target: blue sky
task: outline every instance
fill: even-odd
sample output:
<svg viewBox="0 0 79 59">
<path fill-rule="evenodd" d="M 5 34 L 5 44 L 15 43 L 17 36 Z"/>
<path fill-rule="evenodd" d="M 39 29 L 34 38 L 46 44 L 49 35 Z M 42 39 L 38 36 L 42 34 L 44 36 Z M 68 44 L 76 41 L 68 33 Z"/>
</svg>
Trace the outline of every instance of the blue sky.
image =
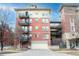
<svg viewBox="0 0 79 59">
<path fill-rule="evenodd" d="M 47 8 L 51 9 L 52 13 L 51 11 L 51 20 L 54 21 L 60 21 L 60 17 L 58 16 L 60 16 L 58 11 L 60 7 L 61 4 L 57 3 L 38 3 L 37 6 L 41 8 Z M 1 2 L 0 7 L 6 6 L 4 7 L 10 7 L 13 8 L 11 7 L 16 8 L 26 8 L 30 5 L 26 3 L 2 3 Z M 16 18 L 15 14 L 16 15 L 15 13 L 10 11 L 10 15 L 8 16 L 8 20 L 7 20 L 9 25 L 13 27 L 15 27 Z"/>
</svg>

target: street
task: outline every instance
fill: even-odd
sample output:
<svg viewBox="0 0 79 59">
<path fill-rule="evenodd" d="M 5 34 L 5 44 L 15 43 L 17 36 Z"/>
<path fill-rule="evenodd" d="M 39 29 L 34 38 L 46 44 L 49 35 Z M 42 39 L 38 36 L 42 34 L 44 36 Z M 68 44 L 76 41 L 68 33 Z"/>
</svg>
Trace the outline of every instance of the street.
<svg viewBox="0 0 79 59">
<path fill-rule="evenodd" d="M 63 53 L 59 53 L 46 49 L 30 49 L 32 50 L 25 51 L 18 53 L 7 54 L 3 54 L 0 56 L 70 56 L 72 55 L 68 55 Z"/>
</svg>

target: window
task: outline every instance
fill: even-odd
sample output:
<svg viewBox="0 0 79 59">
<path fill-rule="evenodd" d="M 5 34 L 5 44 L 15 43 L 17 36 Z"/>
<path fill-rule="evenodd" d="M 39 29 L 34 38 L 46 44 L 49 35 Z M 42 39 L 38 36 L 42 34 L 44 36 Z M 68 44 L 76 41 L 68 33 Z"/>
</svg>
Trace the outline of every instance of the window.
<svg viewBox="0 0 79 59">
<path fill-rule="evenodd" d="M 75 32 L 75 29 L 74 18 L 72 19 L 71 17 L 70 22 L 70 26 L 71 32 Z"/>
<path fill-rule="evenodd" d="M 37 34 L 35 34 L 35 38 L 38 38 L 40 36 Z"/>
<path fill-rule="evenodd" d="M 29 22 L 32 23 L 32 19 L 30 19 Z"/>
<path fill-rule="evenodd" d="M 46 28 L 47 32 L 49 29 L 49 27 L 47 25 Z"/>
<path fill-rule="evenodd" d="M 49 27 L 47 26 L 43 26 L 42 29 L 44 31 L 48 31 Z"/>
<path fill-rule="evenodd" d="M 23 36 L 26 38 L 29 36 L 25 35 Z"/>
<path fill-rule="evenodd" d="M 41 15 L 44 16 L 44 14 Z"/>
<path fill-rule="evenodd" d="M 40 28 L 37 26 L 35 26 L 35 30 L 38 30 Z"/>
<path fill-rule="evenodd" d="M 43 32 L 45 29 L 44 25 L 42 28 Z"/>
<path fill-rule="evenodd" d="M 38 13 L 35 14 L 38 15 Z"/>
<path fill-rule="evenodd" d="M 32 34 L 28 35 L 31 37 L 32 37 Z"/>
<path fill-rule="evenodd" d="M 24 30 L 24 26 L 20 27 Z"/>
<path fill-rule="evenodd" d="M 29 30 L 32 31 L 32 26 L 31 27 L 30 25 Z"/>
<path fill-rule="evenodd" d="M 38 18 L 36 18 L 35 21 L 38 22 Z"/>
<path fill-rule="evenodd" d="M 43 13 L 42 16 L 48 16 L 48 13 Z"/>
<path fill-rule="evenodd" d="M 29 19 L 22 19 L 21 22 L 23 23 L 28 22 Z"/>
<path fill-rule="evenodd" d="M 28 28 L 26 26 L 24 30 L 27 30 Z"/>
<path fill-rule="evenodd" d="M 45 22 L 48 23 L 49 22 L 47 18 Z"/>
<path fill-rule="evenodd" d="M 29 16 L 32 16 L 31 12 L 30 14 L 29 12 Z"/>
<path fill-rule="evenodd" d="M 71 27 L 72 31 L 76 32 L 75 31 L 75 27 L 73 26 Z"/>
<path fill-rule="evenodd" d="M 44 34 L 43 37 L 43 39 L 48 39 L 49 38 L 49 34 Z"/>
<path fill-rule="evenodd" d="M 26 35 L 22 35 L 21 38 L 21 40 L 25 40 L 29 37 Z"/>
<path fill-rule="evenodd" d="M 45 19 L 42 19 L 42 23 L 45 23 Z"/>
<path fill-rule="evenodd" d="M 49 22 L 48 19 L 42 19 L 42 23 L 48 23 Z"/>
<path fill-rule="evenodd" d="M 25 22 L 25 19 L 20 20 L 23 22 Z"/>
<path fill-rule="evenodd" d="M 21 29 L 27 31 L 28 28 L 24 26 L 20 27 L 23 28 Z"/>
<path fill-rule="evenodd" d="M 46 14 L 46 16 L 49 16 L 49 14 Z"/>
</svg>

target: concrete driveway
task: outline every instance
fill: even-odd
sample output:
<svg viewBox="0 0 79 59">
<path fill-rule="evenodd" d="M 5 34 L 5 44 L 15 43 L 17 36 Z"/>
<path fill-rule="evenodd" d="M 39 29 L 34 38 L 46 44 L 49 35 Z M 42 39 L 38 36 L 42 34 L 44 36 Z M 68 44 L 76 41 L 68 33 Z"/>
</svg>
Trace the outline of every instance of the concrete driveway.
<svg viewBox="0 0 79 59">
<path fill-rule="evenodd" d="M 70 56 L 72 55 L 62 54 L 64 53 L 59 53 L 46 49 L 31 49 L 31 50 L 20 52 L 22 53 L 18 53 L 8 54 L 3 54 L 3 56 Z"/>
</svg>

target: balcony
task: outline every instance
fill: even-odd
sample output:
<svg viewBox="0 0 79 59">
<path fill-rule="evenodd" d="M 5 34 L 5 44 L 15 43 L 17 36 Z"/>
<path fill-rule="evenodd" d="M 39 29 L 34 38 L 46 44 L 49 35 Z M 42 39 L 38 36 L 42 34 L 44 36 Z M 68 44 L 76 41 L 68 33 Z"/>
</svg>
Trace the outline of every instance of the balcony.
<svg viewBox="0 0 79 59">
<path fill-rule="evenodd" d="M 31 39 L 31 37 L 27 35 L 21 35 L 20 37 L 20 41 L 29 41 L 27 40 Z"/>
<path fill-rule="evenodd" d="M 24 33 L 29 33 L 29 29 L 21 29 L 21 32 Z"/>
<path fill-rule="evenodd" d="M 28 41 L 29 39 L 27 35 L 21 35 L 20 37 L 20 41 Z"/>
<path fill-rule="evenodd" d="M 21 21 L 20 20 L 19 25 L 24 26 L 28 26 L 30 23 L 26 21 Z"/>
<path fill-rule="evenodd" d="M 24 19 L 27 18 L 25 19 L 29 18 L 29 15 L 25 13 L 20 13 L 19 16 L 20 19 Z"/>
</svg>

